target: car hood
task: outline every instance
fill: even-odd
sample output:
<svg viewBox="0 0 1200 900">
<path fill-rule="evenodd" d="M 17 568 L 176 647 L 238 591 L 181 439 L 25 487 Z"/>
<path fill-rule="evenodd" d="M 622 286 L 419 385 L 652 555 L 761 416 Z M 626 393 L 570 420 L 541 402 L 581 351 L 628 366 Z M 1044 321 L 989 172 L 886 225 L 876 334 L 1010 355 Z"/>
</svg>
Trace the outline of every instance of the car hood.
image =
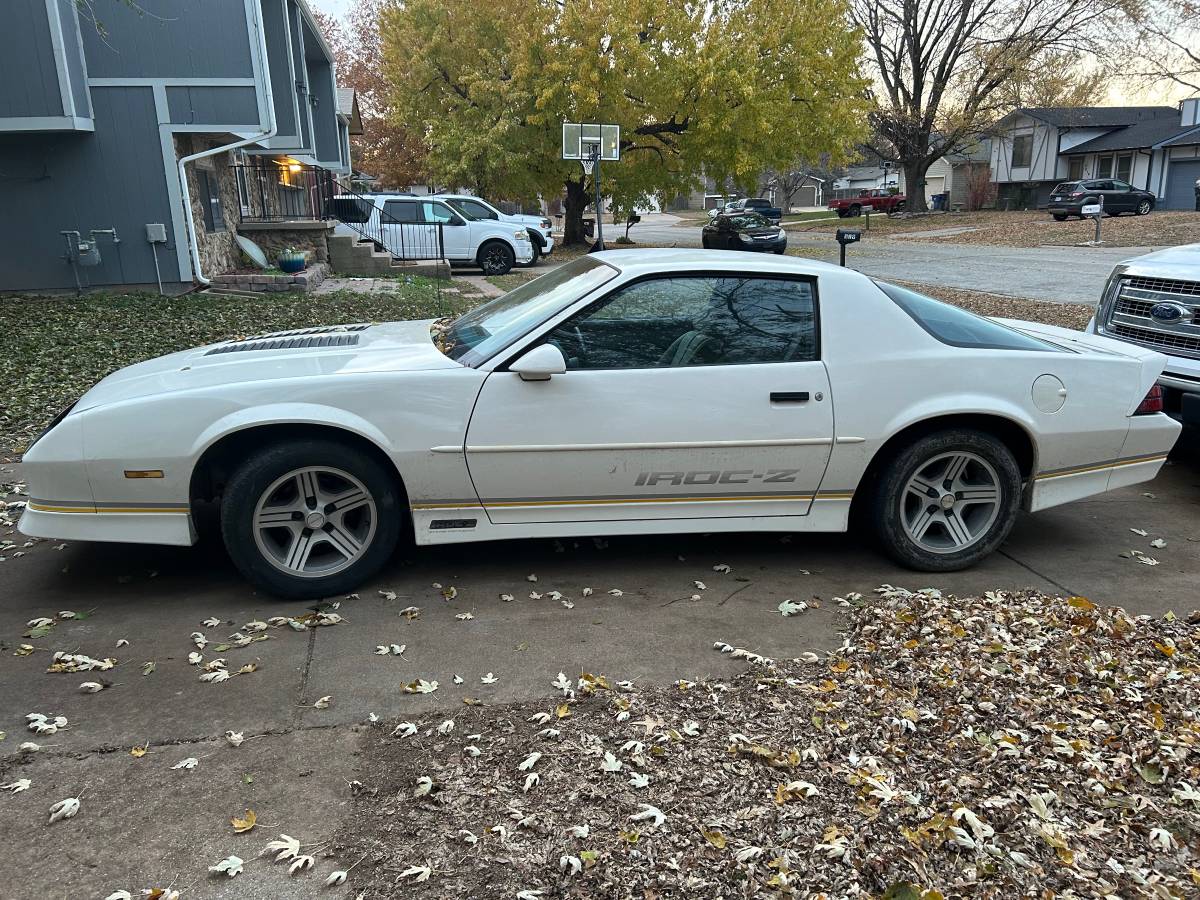
<svg viewBox="0 0 1200 900">
<path fill-rule="evenodd" d="M 76 411 L 147 396 L 239 383 L 372 372 L 389 372 L 457 368 L 461 365 L 445 356 L 434 344 L 430 334 L 431 320 L 373 324 L 367 323 L 299 329 L 238 338 L 175 353 L 138 363 L 110 374 L 88 391 L 75 406 Z"/>
<path fill-rule="evenodd" d="M 1187 280 L 1200 280 L 1200 244 L 1187 244 L 1163 249 L 1125 261 L 1119 267 L 1122 274 L 1138 276 Z"/>
</svg>

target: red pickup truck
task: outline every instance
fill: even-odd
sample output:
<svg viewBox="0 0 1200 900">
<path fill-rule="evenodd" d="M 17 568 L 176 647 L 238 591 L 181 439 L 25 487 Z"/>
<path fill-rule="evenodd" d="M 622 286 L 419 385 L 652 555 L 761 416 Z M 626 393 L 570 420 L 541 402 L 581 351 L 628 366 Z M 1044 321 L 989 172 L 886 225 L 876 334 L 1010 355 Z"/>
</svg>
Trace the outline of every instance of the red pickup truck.
<svg viewBox="0 0 1200 900">
<path fill-rule="evenodd" d="M 839 217 L 860 216 L 865 206 L 870 206 L 872 211 L 889 213 L 903 210 L 905 206 L 906 196 L 902 194 L 892 194 L 883 190 L 864 190 L 857 197 L 834 199 L 828 205 L 828 209 L 836 211 Z"/>
</svg>

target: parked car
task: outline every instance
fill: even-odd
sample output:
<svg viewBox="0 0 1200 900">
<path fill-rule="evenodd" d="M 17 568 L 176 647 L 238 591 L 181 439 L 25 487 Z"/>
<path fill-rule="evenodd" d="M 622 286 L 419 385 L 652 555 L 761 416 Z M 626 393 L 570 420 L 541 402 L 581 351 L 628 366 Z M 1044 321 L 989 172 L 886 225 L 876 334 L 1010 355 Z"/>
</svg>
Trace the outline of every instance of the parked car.
<svg viewBox="0 0 1200 900">
<path fill-rule="evenodd" d="M 1165 411 L 1189 425 L 1200 426 L 1200 243 L 1159 250 L 1118 264 L 1108 280 L 1095 317 L 1088 327 L 1088 331 L 1166 354 L 1166 364 L 1158 379 L 1162 392 L 1161 402 Z"/>
<path fill-rule="evenodd" d="M 702 246 L 707 249 L 742 250 L 783 254 L 786 249 L 786 234 L 782 228 L 756 212 L 736 213 L 721 213 L 711 219 L 702 229 Z"/>
<path fill-rule="evenodd" d="M 756 213 L 775 223 L 780 222 L 783 214 L 782 209 L 771 206 L 770 201 L 764 198 L 743 198 L 732 202 L 725 205 L 722 211 L 727 214 L 732 214 L 750 212 Z"/>
<path fill-rule="evenodd" d="M 529 264 L 535 258 L 528 230 L 519 224 L 468 217 L 451 208 L 444 199 L 381 193 L 334 198 L 340 222 L 334 233 L 351 234 L 373 241 L 378 249 L 403 259 L 433 259 L 441 252 L 449 262 L 478 265 L 487 275 L 504 275 L 516 264 Z"/>
<path fill-rule="evenodd" d="M 1082 206 L 1098 204 L 1103 200 L 1103 212 L 1109 216 L 1117 216 L 1127 211 L 1139 215 L 1146 215 L 1154 208 L 1155 196 L 1151 192 L 1135 188 L 1126 182 L 1113 179 L 1094 179 L 1082 181 L 1059 183 L 1052 191 L 1047 209 L 1056 221 L 1065 221 L 1070 215 L 1083 219 Z"/>
<path fill-rule="evenodd" d="M 479 220 L 489 220 L 518 224 L 526 228 L 533 246 L 533 259 L 529 265 L 535 265 L 540 257 L 550 255 L 553 251 L 555 244 L 552 230 L 553 224 L 549 218 L 541 215 L 519 214 L 505 214 L 483 199 L 469 195 L 449 194 L 438 194 L 449 206 L 466 216 Z"/>
<path fill-rule="evenodd" d="M 874 211 L 889 213 L 903 211 L 906 206 L 906 194 L 893 194 L 885 190 L 863 190 L 859 195 L 849 198 L 835 198 L 829 202 L 828 209 L 836 211 L 839 217 L 856 217 L 862 214 L 863 210 L 869 206 Z"/>
<path fill-rule="evenodd" d="M 387 562 L 402 533 L 423 545 L 514 538 L 701 532 L 843 531 L 858 508 L 896 561 L 921 571 L 950 571 L 974 564 L 1002 543 L 1021 509 L 1039 510 L 1155 477 L 1181 427 L 1147 403 L 1167 360 L 1154 350 L 1032 322 L 996 322 L 842 267 L 794 257 L 745 257 L 705 250 L 632 251 L 584 255 L 453 320 L 344 325 L 238 338 L 136 364 L 107 376 L 57 417 L 23 456 L 29 499 L 18 527 L 32 537 L 187 545 L 198 540 L 192 512 L 200 501 L 216 501 L 227 553 L 254 586 L 283 597 L 318 598 L 350 592 Z"/>
</svg>

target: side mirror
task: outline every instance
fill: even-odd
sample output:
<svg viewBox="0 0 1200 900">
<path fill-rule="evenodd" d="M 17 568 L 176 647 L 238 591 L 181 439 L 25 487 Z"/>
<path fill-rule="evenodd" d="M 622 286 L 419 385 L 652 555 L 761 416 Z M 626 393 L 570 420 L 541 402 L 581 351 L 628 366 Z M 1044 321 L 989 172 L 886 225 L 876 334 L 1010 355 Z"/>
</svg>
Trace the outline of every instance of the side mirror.
<svg viewBox="0 0 1200 900">
<path fill-rule="evenodd" d="M 523 381 L 543 381 L 548 380 L 554 375 L 560 375 L 566 373 L 566 361 L 561 351 L 555 346 L 551 344 L 542 344 L 529 351 L 511 364 L 510 370 L 518 374 Z"/>
</svg>

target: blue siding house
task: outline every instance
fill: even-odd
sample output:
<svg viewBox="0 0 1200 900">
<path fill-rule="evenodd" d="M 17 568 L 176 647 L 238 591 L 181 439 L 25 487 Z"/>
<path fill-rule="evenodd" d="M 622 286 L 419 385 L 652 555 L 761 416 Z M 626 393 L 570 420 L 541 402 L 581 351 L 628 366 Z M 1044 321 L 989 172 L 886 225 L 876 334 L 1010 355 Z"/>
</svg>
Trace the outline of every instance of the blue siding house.
<svg viewBox="0 0 1200 900">
<path fill-rule="evenodd" d="M 104 28 L 80 15 L 74 0 L 5 0 L 5 37 L 0 58 L 0 291 L 63 290 L 104 286 L 157 286 L 174 293 L 242 265 L 234 237 L 243 214 L 255 213 L 251 187 L 270 183 L 274 194 L 291 192 L 302 209 L 306 182 L 297 173 L 334 179 L 351 173 L 349 137 L 358 121 L 353 96 L 336 85 L 333 57 L 303 0 L 141 0 L 140 8 L 113 0 L 93 4 Z"/>
</svg>

